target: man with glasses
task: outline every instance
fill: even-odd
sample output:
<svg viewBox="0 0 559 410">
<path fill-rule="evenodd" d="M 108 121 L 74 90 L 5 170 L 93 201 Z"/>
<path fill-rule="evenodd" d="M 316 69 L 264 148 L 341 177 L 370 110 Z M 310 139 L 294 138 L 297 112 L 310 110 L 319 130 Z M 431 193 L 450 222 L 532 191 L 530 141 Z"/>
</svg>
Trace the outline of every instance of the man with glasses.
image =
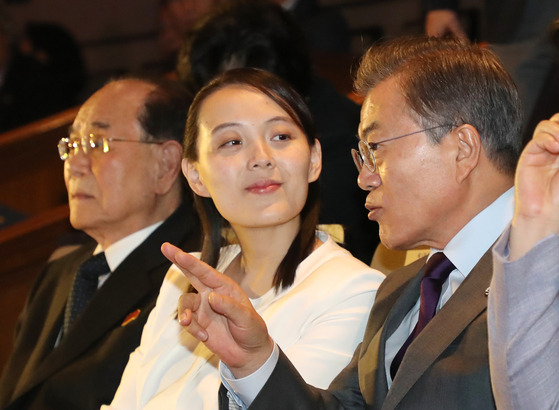
<svg viewBox="0 0 559 410">
<path fill-rule="evenodd" d="M 94 94 L 83 104 L 67 136 L 59 141 L 58 150 L 64 166 L 72 226 L 87 233 L 93 239 L 75 251 L 49 263 L 34 285 L 17 327 L 14 350 L 4 371 L 0 385 L 0 407 L 8 409 L 98 409 L 100 405 L 111 401 L 130 353 L 139 345 L 142 329 L 155 302 L 161 283 L 170 264 L 161 254 L 160 247 L 164 241 L 178 242 L 187 251 L 198 250 L 198 222 L 193 209 L 191 195 L 180 176 L 183 134 L 190 97 L 177 83 L 145 78 L 127 78 L 110 82 Z"/>
<path fill-rule="evenodd" d="M 359 173 L 358 185 L 369 192 L 365 203 L 369 219 L 379 221 L 381 241 L 389 248 L 400 249 L 430 246 L 430 256 L 391 273 L 379 288 L 363 341 L 349 364 L 325 391 L 307 385 L 268 335 L 263 321 L 254 311 L 248 299 L 234 283 L 191 257 L 166 245 L 162 249 L 192 280 L 199 293 L 182 296 L 179 308 L 179 322 L 220 357 L 223 386 L 220 395 L 222 408 L 291 409 L 396 409 L 495 409 L 490 380 L 487 331 L 487 296 L 492 274 L 491 247 L 511 220 L 513 208 L 513 182 L 515 166 L 521 149 L 521 112 L 517 91 L 509 75 L 490 51 L 452 39 L 413 37 L 395 39 L 372 47 L 363 58 L 355 82 L 356 88 L 365 96 L 359 129 L 359 150 L 353 153 Z"/>
</svg>

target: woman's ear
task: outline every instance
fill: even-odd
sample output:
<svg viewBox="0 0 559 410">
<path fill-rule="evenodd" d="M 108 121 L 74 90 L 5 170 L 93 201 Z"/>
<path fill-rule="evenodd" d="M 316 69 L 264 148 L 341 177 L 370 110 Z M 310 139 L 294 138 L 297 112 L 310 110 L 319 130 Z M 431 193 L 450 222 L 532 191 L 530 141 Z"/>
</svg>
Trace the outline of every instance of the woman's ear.
<svg viewBox="0 0 559 410">
<path fill-rule="evenodd" d="M 182 159 L 182 171 L 187 180 L 189 185 L 195 194 L 204 197 L 211 197 L 210 193 L 206 188 L 203 182 L 201 181 L 199 173 L 195 163 L 190 162 L 188 159 Z"/>
<path fill-rule="evenodd" d="M 310 158 L 309 171 L 308 182 L 310 183 L 316 181 L 319 177 L 321 172 L 322 166 L 322 154 L 320 142 L 316 138 L 314 141 L 314 145 L 310 147 Z"/>
</svg>

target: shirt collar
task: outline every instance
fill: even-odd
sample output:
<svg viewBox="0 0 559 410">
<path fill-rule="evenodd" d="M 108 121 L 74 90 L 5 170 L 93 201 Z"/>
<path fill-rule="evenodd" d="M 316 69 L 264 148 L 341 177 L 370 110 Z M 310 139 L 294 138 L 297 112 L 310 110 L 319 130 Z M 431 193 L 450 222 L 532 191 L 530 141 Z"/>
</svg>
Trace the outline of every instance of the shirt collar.
<svg viewBox="0 0 559 410">
<path fill-rule="evenodd" d="M 164 221 L 161 221 L 144 228 L 121 239 L 111 245 L 106 249 L 102 249 L 101 245 L 98 244 L 93 254 L 96 254 L 104 251 L 111 272 L 115 271 L 123 260 L 158 228 Z"/>
<path fill-rule="evenodd" d="M 448 258 L 465 278 L 487 251 L 499 237 L 511 221 L 512 219 L 514 207 L 514 188 L 510 188 L 471 220 L 452 238 L 443 251 Z M 431 249 L 429 256 L 440 250 Z"/>
</svg>

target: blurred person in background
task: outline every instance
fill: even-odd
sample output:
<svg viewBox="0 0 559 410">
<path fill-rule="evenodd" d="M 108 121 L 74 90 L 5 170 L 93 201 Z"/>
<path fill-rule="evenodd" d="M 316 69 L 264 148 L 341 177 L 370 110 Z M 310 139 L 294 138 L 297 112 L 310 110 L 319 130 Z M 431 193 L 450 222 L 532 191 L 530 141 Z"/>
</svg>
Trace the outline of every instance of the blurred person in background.
<svg viewBox="0 0 559 410">
<path fill-rule="evenodd" d="M 8 15 L 0 17 L 0 132 L 14 128 L 74 106 L 79 103 L 79 96 L 85 85 L 87 76 L 80 49 L 70 33 L 62 27 L 54 24 L 34 22 L 26 25 L 22 36 L 17 35 L 11 26 Z"/>
</svg>

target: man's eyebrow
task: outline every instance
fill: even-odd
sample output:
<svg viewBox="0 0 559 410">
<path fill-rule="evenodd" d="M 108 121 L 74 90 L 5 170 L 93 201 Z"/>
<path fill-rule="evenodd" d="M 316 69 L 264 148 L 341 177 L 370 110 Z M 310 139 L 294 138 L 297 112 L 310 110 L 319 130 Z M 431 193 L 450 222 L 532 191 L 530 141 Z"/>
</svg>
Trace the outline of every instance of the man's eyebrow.
<svg viewBox="0 0 559 410">
<path fill-rule="evenodd" d="M 364 128 L 360 130 L 359 134 L 361 139 L 366 139 L 367 135 L 379 128 L 378 122 L 373 122 Z"/>
<path fill-rule="evenodd" d="M 98 129 L 104 129 L 102 130 L 108 129 L 110 128 L 110 124 L 100 121 L 96 121 L 92 123 L 91 124 L 91 128 Z M 73 124 L 68 127 L 68 133 L 71 134 L 77 132 L 76 129 Z"/>
<path fill-rule="evenodd" d="M 111 128 L 110 127 L 110 124 L 105 122 L 97 121 L 95 121 L 91 123 L 92 128 L 107 129 Z"/>
</svg>

